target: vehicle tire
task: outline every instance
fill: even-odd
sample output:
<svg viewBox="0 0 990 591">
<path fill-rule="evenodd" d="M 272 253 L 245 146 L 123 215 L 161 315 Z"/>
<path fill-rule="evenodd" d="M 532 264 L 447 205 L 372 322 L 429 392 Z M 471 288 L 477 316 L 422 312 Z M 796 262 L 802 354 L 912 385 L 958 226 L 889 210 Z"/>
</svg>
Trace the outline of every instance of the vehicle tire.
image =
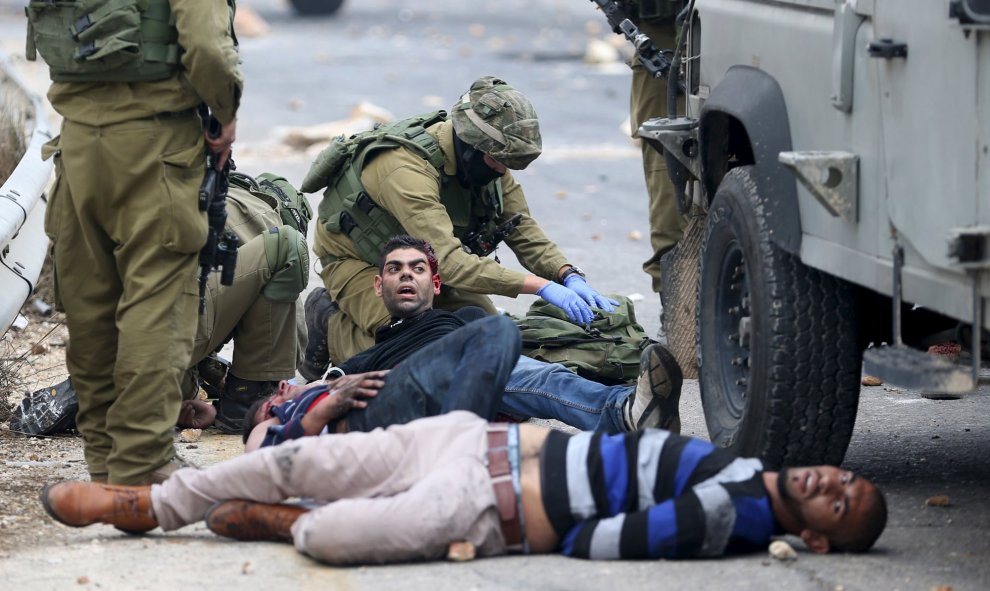
<svg viewBox="0 0 990 591">
<path fill-rule="evenodd" d="M 302 15 L 323 16 L 328 16 L 337 12 L 343 4 L 344 0 L 291 0 L 292 5 L 298 13 Z"/>
<path fill-rule="evenodd" d="M 742 456 L 761 457 L 768 469 L 797 465 L 839 464 L 843 458 L 853 430 L 858 402 L 862 352 L 858 346 L 856 309 L 852 285 L 803 265 L 799 259 L 778 248 L 770 239 L 767 202 L 757 188 L 753 166 L 730 169 L 719 186 L 708 215 L 700 261 L 697 328 L 701 398 L 711 441 Z"/>
</svg>

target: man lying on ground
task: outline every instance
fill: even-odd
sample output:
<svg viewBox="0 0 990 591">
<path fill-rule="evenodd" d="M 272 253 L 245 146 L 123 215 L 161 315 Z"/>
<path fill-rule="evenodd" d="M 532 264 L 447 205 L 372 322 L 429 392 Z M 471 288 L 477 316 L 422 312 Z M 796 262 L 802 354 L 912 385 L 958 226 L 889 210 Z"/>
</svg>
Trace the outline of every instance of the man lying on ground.
<svg viewBox="0 0 990 591">
<path fill-rule="evenodd" d="M 758 459 L 739 458 L 706 442 L 653 429 L 615 435 L 587 432 L 572 435 L 529 424 L 490 424 L 473 414 L 459 411 L 370 432 L 309 437 L 266 448 L 199 470 L 181 469 L 161 485 L 129 487 L 70 481 L 47 486 L 40 500 L 53 519 L 76 528 L 101 522 L 135 534 L 160 527 L 167 532 L 204 519 L 213 533 L 237 539 L 293 542 L 298 551 L 330 564 L 360 564 L 443 558 L 451 543 L 470 542 L 480 557 L 515 552 L 562 554 L 595 559 L 712 557 L 735 552 L 765 548 L 773 535 L 798 534 L 811 551 L 865 551 L 873 545 L 886 524 L 886 504 L 880 491 L 864 477 L 829 466 L 789 468 L 781 472 L 766 471 Z M 279 502 L 296 497 L 310 498 L 321 505 L 311 509 Z"/>
<path fill-rule="evenodd" d="M 559 364 L 549 364 L 519 355 L 510 374 L 498 411 L 513 417 L 555 419 L 580 429 L 616 432 L 658 426 L 677 432 L 680 428 L 678 405 L 682 379 L 680 370 L 670 353 L 658 344 L 643 350 L 640 376 L 636 386 L 607 386 L 581 377 Z M 435 359 L 420 371 L 435 376 L 447 375 L 447 371 L 439 360 L 446 347 L 434 347 L 435 341 L 481 318 L 489 318 L 481 308 L 465 307 L 453 312 L 433 308 L 434 297 L 439 293 L 441 284 L 437 261 L 430 243 L 400 234 L 386 244 L 379 262 L 379 275 L 375 277 L 375 291 L 391 315 L 393 321 L 376 332 L 376 344 L 331 371 L 336 375 L 349 375 L 401 367 L 409 356 L 433 347 L 434 352 L 423 356 L 424 360 Z M 245 421 L 244 437 L 246 442 L 257 424 L 264 422 L 267 427 L 287 425 L 290 419 L 300 421 L 327 392 L 318 388 L 282 387 L 274 395 L 249 409 Z M 325 293 L 314 292 L 306 301 L 307 325 L 312 337 L 319 341 L 323 332 L 332 309 Z M 264 440 L 265 428 L 250 440 L 252 448 L 262 442 L 275 443 L 304 434 L 297 426 L 271 431 L 272 436 Z M 366 430 L 395 423 L 379 412 L 382 420 L 371 423 L 358 417 L 348 430 Z M 327 426 L 330 432 L 342 432 L 341 420 Z M 384 382 L 398 382 L 398 376 L 393 372 Z M 304 392 L 306 401 L 289 402 Z M 475 346 L 484 346 L 481 340 L 475 340 Z"/>
</svg>

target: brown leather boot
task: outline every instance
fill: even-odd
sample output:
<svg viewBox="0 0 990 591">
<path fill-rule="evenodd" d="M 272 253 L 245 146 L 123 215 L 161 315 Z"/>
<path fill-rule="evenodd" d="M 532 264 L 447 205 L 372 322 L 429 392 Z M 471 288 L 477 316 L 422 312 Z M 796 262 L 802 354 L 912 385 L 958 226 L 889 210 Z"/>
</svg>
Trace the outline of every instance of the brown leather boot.
<svg viewBox="0 0 990 591">
<path fill-rule="evenodd" d="M 271 541 L 292 542 L 291 527 L 298 517 L 309 510 L 299 506 L 283 504 L 270 504 L 244 500 L 230 500 L 217 503 L 206 513 L 205 522 L 211 531 L 218 535 L 244 541 Z"/>
<path fill-rule="evenodd" d="M 80 527 L 96 523 L 109 524 L 129 533 L 143 533 L 159 526 L 151 507 L 150 486 L 125 486 L 77 481 L 66 481 L 46 486 L 41 492 L 40 499 L 45 510 L 52 518 L 66 525 Z"/>
</svg>

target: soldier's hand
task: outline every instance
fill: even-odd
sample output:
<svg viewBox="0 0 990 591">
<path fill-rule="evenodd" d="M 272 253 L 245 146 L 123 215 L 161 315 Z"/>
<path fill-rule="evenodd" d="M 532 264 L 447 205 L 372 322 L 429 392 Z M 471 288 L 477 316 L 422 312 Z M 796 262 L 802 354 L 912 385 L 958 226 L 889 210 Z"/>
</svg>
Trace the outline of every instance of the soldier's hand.
<svg viewBox="0 0 990 591">
<path fill-rule="evenodd" d="M 594 316 L 592 311 L 588 305 L 577 293 L 566 287 L 556 283 L 549 282 L 535 293 L 548 302 L 562 309 L 571 321 L 582 326 L 586 326 L 590 324 Z"/>
<path fill-rule="evenodd" d="M 186 400 L 181 403 L 180 411 L 177 425 L 182 428 L 204 429 L 213 424 L 217 412 L 215 407 L 211 404 L 203 400 Z"/>
<path fill-rule="evenodd" d="M 222 170 L 230 156 L 232 143 L 236 140 L 236 125 L 237 121 L 235 117 L 228 123 L 221 126 L 219 135 L 212 137 L 205 131 L 206 144 L 210 151 L 217 155 L 217 162 L 216 166 L 217 170 Z"/>
<path fill-rule="evenodd" d="M 589 306 L 596 307 L 604 311 L 609 312 L 613 311 L 619 303 L 611 298 L 607 298 L 603 296 L 586 282 L 585 278 L 577 274 L 571 274 L 564 281 L 565 286 L 579 295 Z"/>
</svg>

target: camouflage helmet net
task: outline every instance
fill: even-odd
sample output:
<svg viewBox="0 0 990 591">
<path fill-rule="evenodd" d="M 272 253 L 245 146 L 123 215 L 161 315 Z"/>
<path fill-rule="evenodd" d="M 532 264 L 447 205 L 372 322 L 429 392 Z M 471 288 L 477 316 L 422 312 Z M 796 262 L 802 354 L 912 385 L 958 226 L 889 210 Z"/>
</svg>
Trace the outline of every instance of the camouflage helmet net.
<svg viewBox="0 0 990 591">
<path fill-rule="evenodd" d="M 476 80 L 469 89 L 452 108 L 451 114 L 454 130 L 460 139 L 493 158 L 510 169 L 522 170 L 542 152 L 542 144 L 537 116 L 532 105 L 524 95 L 500 79 L 488 76 Z"/>
</svg>

